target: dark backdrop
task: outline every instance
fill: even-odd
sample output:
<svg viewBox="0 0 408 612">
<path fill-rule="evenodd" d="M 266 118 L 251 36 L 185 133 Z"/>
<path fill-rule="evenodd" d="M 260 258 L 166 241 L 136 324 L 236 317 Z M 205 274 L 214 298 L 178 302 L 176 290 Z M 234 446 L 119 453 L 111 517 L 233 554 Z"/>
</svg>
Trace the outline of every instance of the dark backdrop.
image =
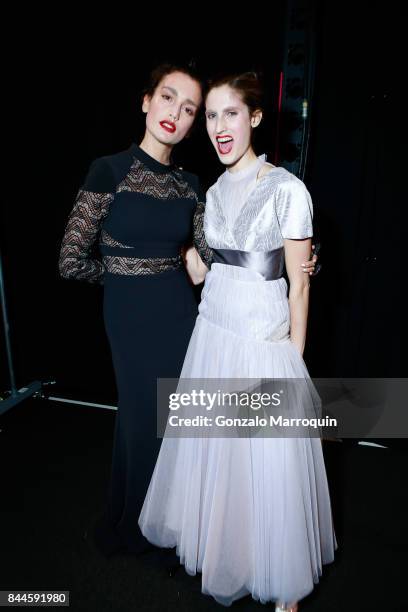
<svg viewBox="0 0 408 612">
<path fill-rule="evenodd" d="M 207 21 L 203 32 L 187 27 L 178 33 L 139 16 L 125 33 L 125 15 L 113 12 L 108 26 L 90 25 L 78 18 L 70 28 L 61 14 L 52 27 L 38 27 L 20 36 L 24 54 L 12 65 L 8 79 L 15 119 L 10 121 L 14 146 L 10 148 L 11 170 L 7 182 L 12 188 L 6 203 L 1 232 L 1 242 L 17 382 L 20 386 L 34 379 L 58 381 L 54 393 L 108 403 L 116 400 L 111 358 L 102 320 L 102 287 L 58 278 L 57 262 L 60 244 L 69 211 L 92 159 L 124 149 L 143 135 L 144 117 L 140 110 L 140 91 L 151 67 L 161 60 L 196 58 L 200 69 L 209 74 L 218 69 L 263 69 L 267 86 L 267 111 L 257 153 L 274 153 L 278 74 L 286 48 L 283 27 L 287 2 L 273 2 L 267 16 L 248 9 L 248 18 L 238 26 L 232 24 L 231 16 L 221 19 L 213 6 L 199 7 Z M 403 252 L 406 202 L 404 179 L 402 130 L 405 121 L 399 96 L 399 14 L 391 4 L 360 3 L 349 9 L 342 4 L 317 3 L 315 95 L 311 105 L 312 130 L 305 181 L 313 197 L 322 245 L 322 272 L 312 280 L 310 320 L 305 358 L 312 376 L 402 376 L 405 370 L 403 357 L 405 316 Z M 222 169 L 207 139 L 202 121 L 193 138 L 176 149 L 176 160 L 185 168 L 199 174 L 206 188 L 215 180 Z M 2 343 L 2 387 L 8 384 Z"/>
</svg>

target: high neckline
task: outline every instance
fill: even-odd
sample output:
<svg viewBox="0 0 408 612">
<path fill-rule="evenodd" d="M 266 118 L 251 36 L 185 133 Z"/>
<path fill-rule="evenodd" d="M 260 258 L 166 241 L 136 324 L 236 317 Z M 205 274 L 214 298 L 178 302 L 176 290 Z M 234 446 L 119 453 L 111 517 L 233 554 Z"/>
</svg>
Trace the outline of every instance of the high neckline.
<svg viewBox="0 0 408 612">
<path fill-rule="evenodd" d="M 132 143 L 130 150 L 131 154 L 138 159 L 144 164 L 151 170 L 158 173 L 165 173 L 173 171 L 177 166 L 173 163 L 167 165 L 160 162 L 154 158 L 146 152 L 138 145 L 136 143 Z"/>
<path fill-rule="evenodd" d="M 266 159 L 266 155 L 264 154 L 259 156 L 254 160 L 242 169 L 236 172 L 232 172 L 226 169 L 224 175 L 227 181 L 233 182 L 241 180 L 248 177 L 253 173 L 257 175 L 261 166 L 265 163 Z"/>
</svg>

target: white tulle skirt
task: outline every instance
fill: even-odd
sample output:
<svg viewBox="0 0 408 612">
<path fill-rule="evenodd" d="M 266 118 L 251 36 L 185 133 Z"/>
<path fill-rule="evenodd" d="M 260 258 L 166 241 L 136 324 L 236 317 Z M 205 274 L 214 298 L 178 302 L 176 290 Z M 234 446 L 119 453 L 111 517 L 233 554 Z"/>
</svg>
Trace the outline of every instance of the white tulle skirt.
<svg viewBox="0 0 408 612">
<path fill-rule="evenodd" d="M 139 519 L 140 529 L 149 542 L 161 547 L 174 547 L 188 574 L 202 573 L 202 592 L 212 596 L 220 603 L 227 606 L 237 599 L 249 594 L 261 602 L 277 601 L 288 603 L 299 601 L 312 591 L 322 572 L 322 565 L 332 562 L 337 545 L 333 524 L 328 486 L 320 437 L 254 438 L 176 438 L 165 435 Z M 204 285 L 199 313 L 184 362 L 181 378 L 309 378 L 302 356 L 289 339 L 289 311 L 286 280 L 264 281 L 259 275 L 243 268 L 213 263 Z"/>
</svg>

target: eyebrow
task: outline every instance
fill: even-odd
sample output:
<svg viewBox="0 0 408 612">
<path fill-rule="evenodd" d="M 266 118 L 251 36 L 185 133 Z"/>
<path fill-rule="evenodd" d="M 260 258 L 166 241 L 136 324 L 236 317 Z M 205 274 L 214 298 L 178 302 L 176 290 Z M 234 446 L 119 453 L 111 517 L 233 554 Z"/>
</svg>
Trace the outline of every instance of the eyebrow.
<svg viewBox="0 0 408 612">
<path fill-rule="evenodd" d="M 227 112 L 229 111 L 236 110 L 236 111 L 240 110 L 239 107 L 235 107 L 231 106 L 232 107 L 227 107 L 223 109 L 223 112 Z M 206 113 L 212 112 L 216 112 L 208 108 L 208 110 L 206 110 Z"/>
<path fill-rule="evenodd" d="M 170 90 L 173 94 L 177 96 L 178 94 L 177 90 L 169 86 L 163 86 L 162 89 L 166 89 Z M 186 102 L 194 106 L 198 107 L 198 106 L 195 102 L 190 99 L 187 99 Z"/>
</svg>

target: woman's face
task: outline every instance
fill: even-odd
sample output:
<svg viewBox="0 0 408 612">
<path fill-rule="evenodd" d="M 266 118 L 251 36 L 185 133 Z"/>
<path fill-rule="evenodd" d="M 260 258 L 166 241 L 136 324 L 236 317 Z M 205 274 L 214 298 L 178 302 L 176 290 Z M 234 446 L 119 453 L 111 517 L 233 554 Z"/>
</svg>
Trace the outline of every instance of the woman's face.
<svg viewBox="0 0 408 612">
<path fill-rule="evenodd" d="M 179 72 L 174 72 L 163 77 L 151 98 L 147 94 L 143 101 L 143 110 L 146 114 L 146 130 L 160 143 L 173 146 L 182 140 L 187 134 L 191 128 L 202 100 L 202 93 L 199 83 L 186 74 Z"/>
<path fill-rule="evenodd" d="M 236 164 L 250 148 L 252 128 L 259 124 L 260 118 L 250 116 L 249 108 L 242 100 L 239 94 L 227 84 L 211 89 L 206 99 L 206 123 L 207 131 L 220 160 L 223 164 L 230 165 Z"/>
</svg>

